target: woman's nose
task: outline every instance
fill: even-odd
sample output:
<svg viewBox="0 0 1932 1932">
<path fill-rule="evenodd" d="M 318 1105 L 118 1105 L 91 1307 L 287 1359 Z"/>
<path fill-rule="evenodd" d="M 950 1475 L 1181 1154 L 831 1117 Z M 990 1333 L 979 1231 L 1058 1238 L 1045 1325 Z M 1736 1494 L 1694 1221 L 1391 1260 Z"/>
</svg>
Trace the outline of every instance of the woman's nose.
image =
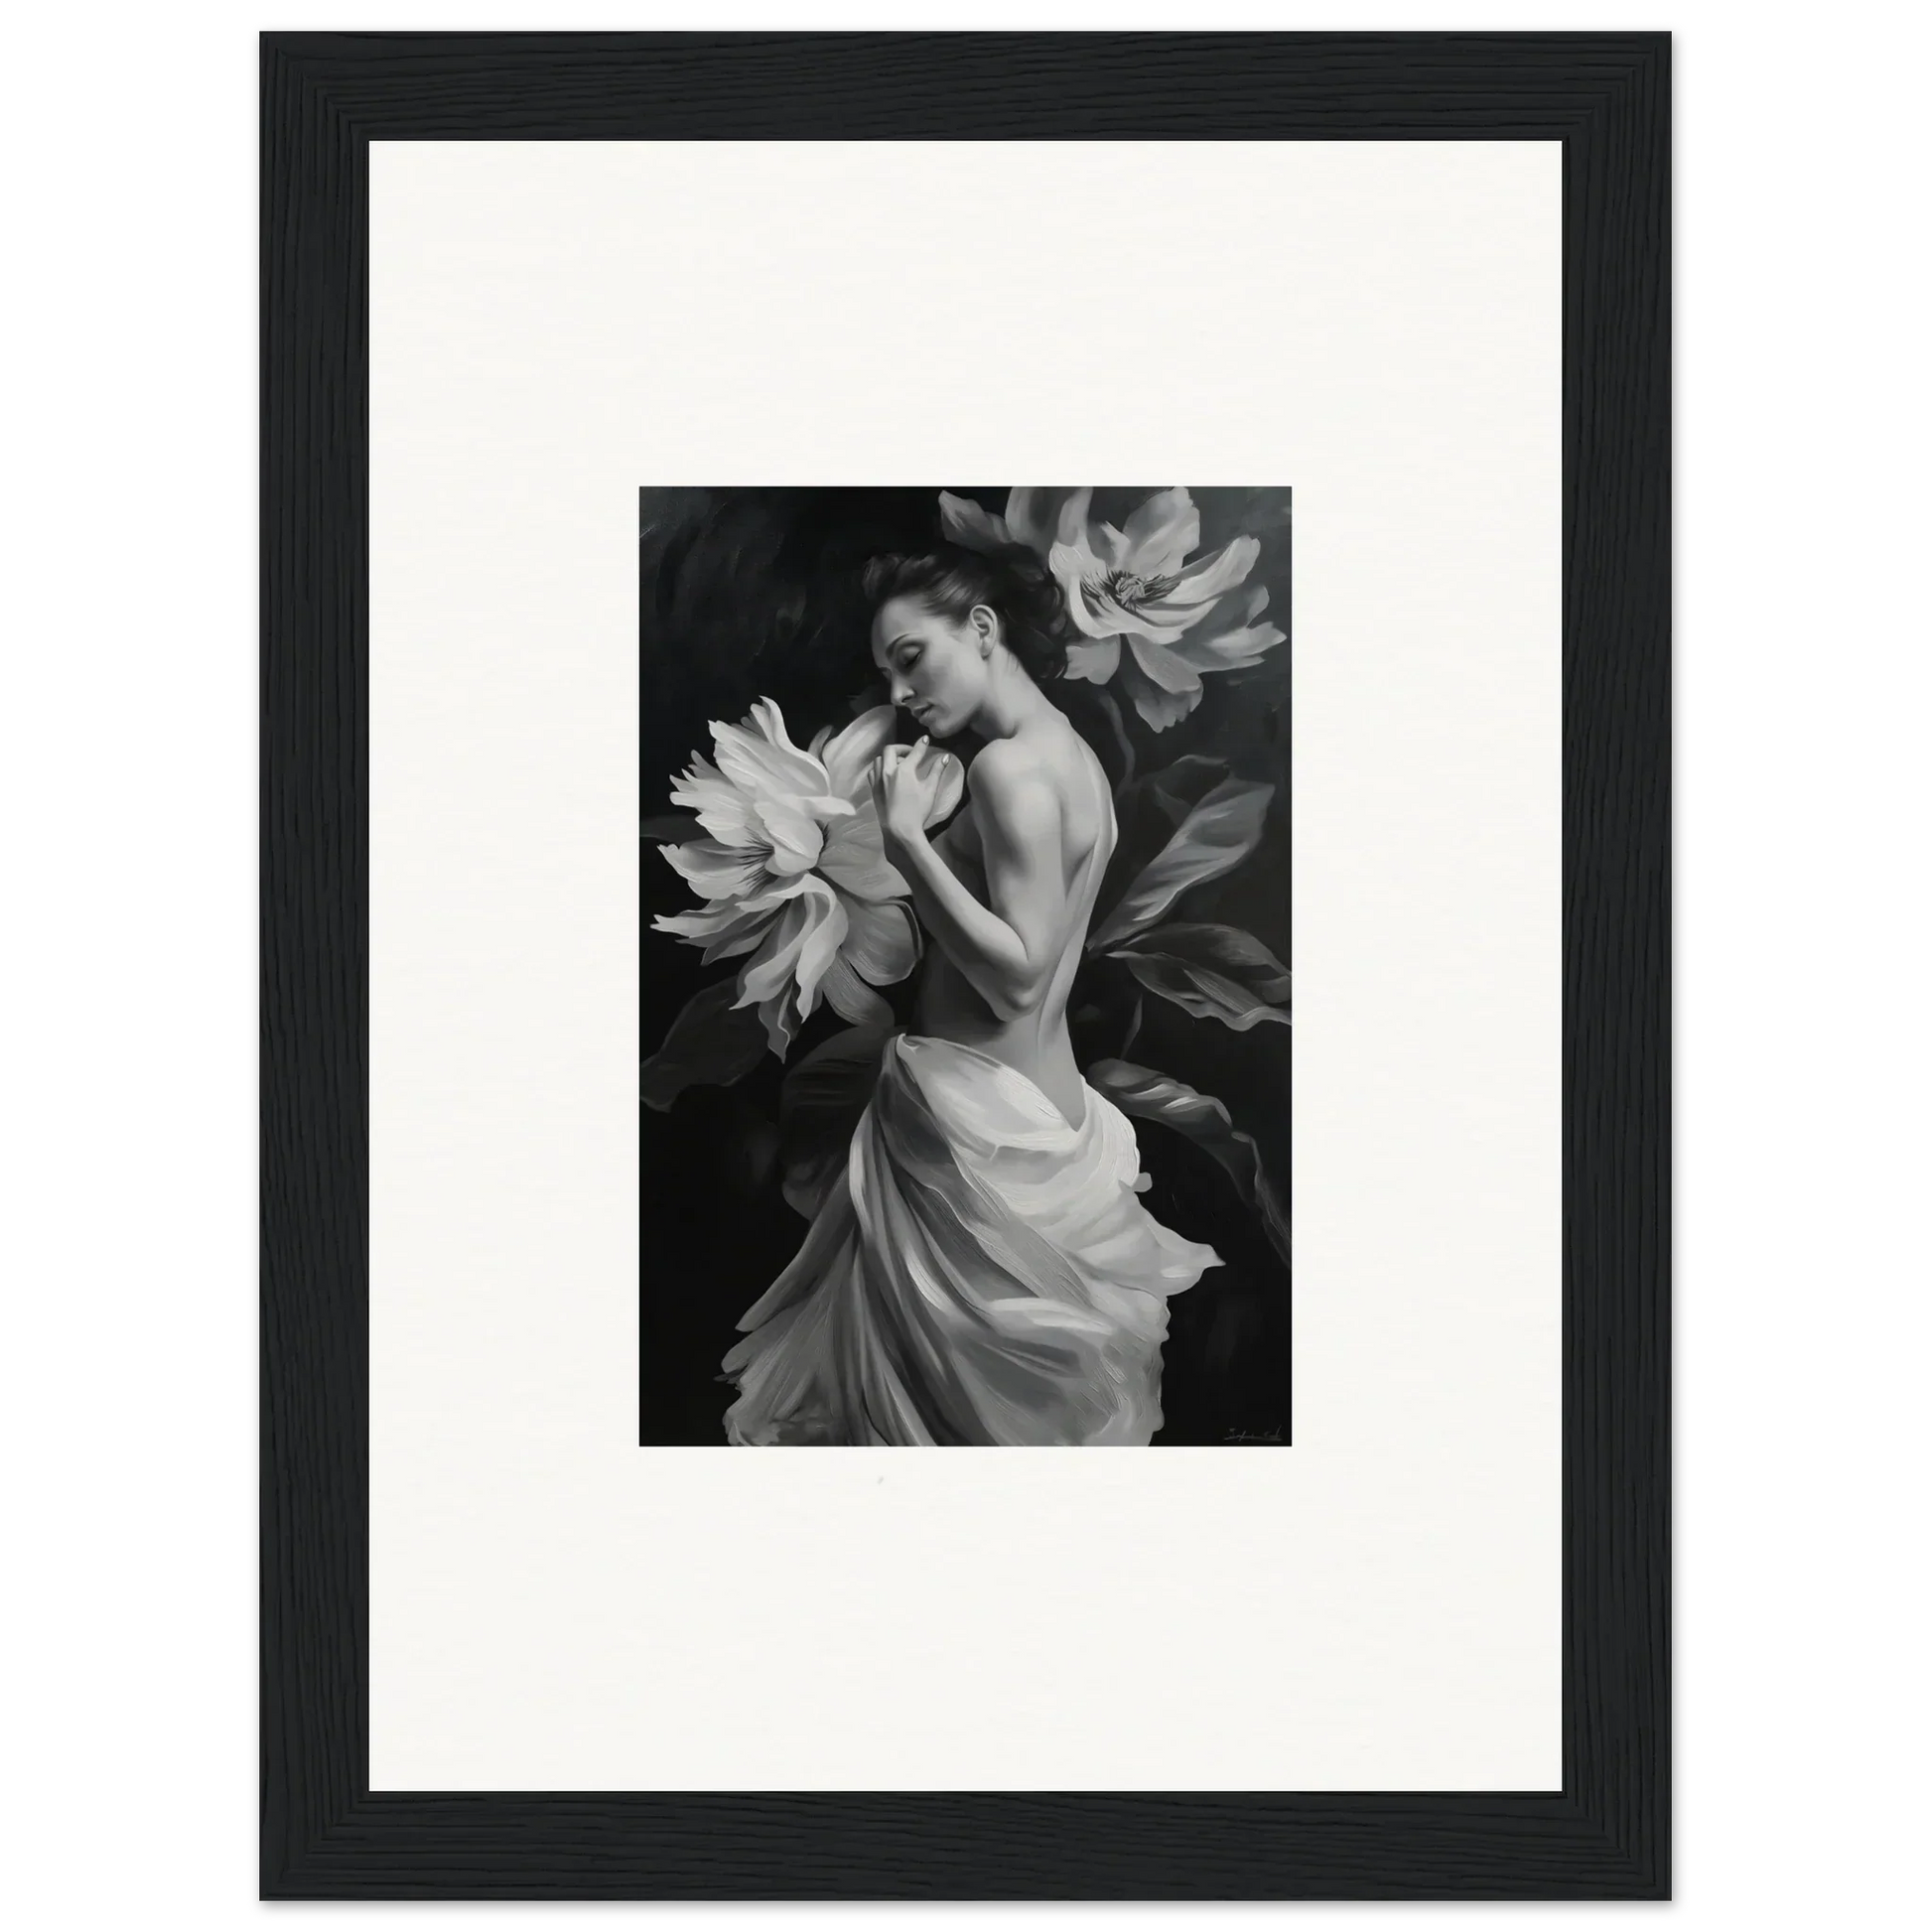
<svg viewBox="0 0 1932 1932">
<path fill-rule="evenodd" d="M 911 694 L 910 685 L 900 678 L 896 678 L 891 681 L 890 692 L 891 702 L 897 706 L 903 707 L 909 700 Z"/>
</svg>

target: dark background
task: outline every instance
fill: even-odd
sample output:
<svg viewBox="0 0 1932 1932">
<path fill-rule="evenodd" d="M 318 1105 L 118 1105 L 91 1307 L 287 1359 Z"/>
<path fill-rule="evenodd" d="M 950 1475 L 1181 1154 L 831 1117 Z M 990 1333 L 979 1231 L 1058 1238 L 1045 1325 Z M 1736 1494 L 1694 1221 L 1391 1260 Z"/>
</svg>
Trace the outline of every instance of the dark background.
<svg viewBox="0 0 1932 1932">
<path fill-rule="evenodd" d="M 669 783 L 709 742 L 710 720 L 743 718 L 759 695 L 777 701 L 795 744 L 886 697 L 871 661 L 858 570 L 878 551 L 919 549 L 939 539 L 938 486 L 915 489 L 643 489 L 640 493 L 641 813 L 647 827 L 670 810 Z M 795 1253 L 807 1226 L 779 1191 L 777 1115 L 784 1065 L 768 1053 L 735 1085 L 688 1087 L 667 1113 L 641 1108 L 640 1441 L 646 1445 L 720 1444 L 731 1390 L 718 1369 L 740 1317 Z M 1136 1120 L 1153 1214 L 1183 1236 L 1212 1243 L 1224 1262 L 1171 1303 L 1157 1445 L 1290 1441 L 1292 1344 L 1290 1273 L 1224 1171 L 1188 1139 L 1157 1123 Z M 1196 712 L 1165 733 L 1151 733 L 1119 692 L 1129 744 L 1125 749 L 1091 684 L 1064 680 L 1048 688 L 1124 790 L 1119 848 L 1098 902 L 1103 914 L 1172 831 L 1145 780 L 1181 759 L 1216 759 L 1233 775 L 1276 784 L 1263 843 L 1235 873 L 1185 894 L 1169 916 L 1241 925 L 1290 962 L 1290 639 L 1248 669 L 1208 677 Z M 1147 995 L 1138 1032 L 1122 1053 L 1138 990 L 1121 968 L 1099 961 L 1086 972 L 1068 1014 L 1080 1061 L 1115 1055 L 1162 1071 L 1221 1100 L 1255 1142 L 1282 1200 L 1289 1201 L 1292 1029 L 1264 1024 L 1241 1034 Z M 736 969 L 649 927 L 655 913 L 690 908 L 692 896 L 647 837 L 642 844 L 641 1040 L 649 1055 L 687 998 Z M 1204 550 L 1249 531 L 1263 548 L 1248 582 L 1268 584 L 1270 619 L 1290 631 L 1291 521 L 1287 489 L 1194 488 Z M 1096 489 L 1093 511 L 1119 525 L 1152 488 Z M 846 1023 L 821 1009 L 793 1042 L 792 1062 Z M 944 486 L 1001 512 L 1007 488 Z M 1204 789 L 1207 766 L 1181 765 L 1180 789 Z M 886 991 L 903 1017 L 911 984 Z"/>
</svg>

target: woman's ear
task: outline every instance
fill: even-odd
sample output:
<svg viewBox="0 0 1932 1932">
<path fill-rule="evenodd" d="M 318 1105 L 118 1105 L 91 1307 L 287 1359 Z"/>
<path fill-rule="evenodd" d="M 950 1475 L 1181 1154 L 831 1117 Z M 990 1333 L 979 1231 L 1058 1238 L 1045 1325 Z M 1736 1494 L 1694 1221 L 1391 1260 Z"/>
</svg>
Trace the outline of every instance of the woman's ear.
<svg viewBox="0 0 1932 1932">
<path fill-rule="evenodd" d="M 999 641 L 999 621 L 997 614 L 987 605 L 974 606 L 969 615 L 969 621 L 975 629 L 979 651 L 983 658 L 989 657 L 994 643 Z"/>
</svg>

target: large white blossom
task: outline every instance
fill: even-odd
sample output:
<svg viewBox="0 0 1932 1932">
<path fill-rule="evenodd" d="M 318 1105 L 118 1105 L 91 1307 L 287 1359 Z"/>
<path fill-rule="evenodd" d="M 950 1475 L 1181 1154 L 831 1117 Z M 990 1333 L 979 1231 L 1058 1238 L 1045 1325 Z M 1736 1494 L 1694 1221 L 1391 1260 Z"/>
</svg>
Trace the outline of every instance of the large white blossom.
<svg viewBox="0 0 1932 1932">
<path fill-rule="evenodd" d="M 757 1006 L 772 1051 L 782 1058 L 798 1027 L 823 999 L 854 1025 L 882 1025 L 889 1011 L 873 988 L 903 980 L 917 959 L 917 941 L 902 878 L 885 859 L 868 769 L 894 733 L 893 707 L 877 706 L 835 734 L 829 726 L 802 752 L 790 742 L 778 705 L 761 697 L 742 724 L 712 723 L 716 764 L 699 755 L 671 790 L 671 800 L 694 811 L 707 836 L 660 849 L 707 904 L 694 912 L 658 915 L 653 926 L 703 948 L 705 960 L 749 955 L 740 972 L 737 1007 Z M 963 770 L 952 756 L 929 747 L 928 755 L 942 760 L 932 821 L 951 813 L 962 795 Z"/>
<path fill-rule="evenodd" d="M 1187 560 L 1199 542 L 1199 516 L 1185 487 L 1160 490 L 1136 508 L 1122 529 L 1091 516 L 1091 488 L 1062 492 L 1034 488 L 1012 489 L 1003 518 L 944 491 L 940 497 L 942 526 L 951 540 L 982 551 L 1004 543 L 1024 543 L 1047 560 L 1082 638 L 1069 648 L 1067 675 L 1103 684 L 1117 679 L 1144 720 L 1162 731 L 1188 715 L 1201 700 L 1202 676 L 1251 664 L 1285 635 L 1263 617 L 1269 595 L 1263 586 L 1242 588 L 1260 552 L 1256 538 L 1244 534 L 1209 555 Z"/>
</svg>

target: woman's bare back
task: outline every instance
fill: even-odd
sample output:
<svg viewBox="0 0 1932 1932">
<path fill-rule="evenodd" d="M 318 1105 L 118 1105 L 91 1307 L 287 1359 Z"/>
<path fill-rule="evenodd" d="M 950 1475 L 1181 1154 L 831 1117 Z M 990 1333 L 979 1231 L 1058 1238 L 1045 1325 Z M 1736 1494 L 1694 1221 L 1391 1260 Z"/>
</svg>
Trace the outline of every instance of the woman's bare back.
<svg viewBox="0 0 1932 1932">
<path fill-rule="evenodd" d="M 1065 1022 L 1066 1005 L 1116 832 L 1110 792 L 1098 760 L 1076 732 L 1056 713 L 983 749 L 968 769 L 968 802 L 932 844 L 948 869 L 982 904 L 990 904 L 980 793 L 990 791 L 985 761 L 992 758 L 1002 772 L 1023 771 L 1030 783 L 1047 787 L 1057 804 L 1057 871 L 1060 893 L 1056 955 L 1039 997 L 1012 1018 L 996 1015 L 955 963 L 935 944 L 927 952 L 916 1005 L 915 1028 L 922 1033 L 976 1048 L 1024 1073 L 1049 1098 L 1072 1126 L 1084 1124 L 1085 1086 L 1074 1061 Z"/>
</svg>

